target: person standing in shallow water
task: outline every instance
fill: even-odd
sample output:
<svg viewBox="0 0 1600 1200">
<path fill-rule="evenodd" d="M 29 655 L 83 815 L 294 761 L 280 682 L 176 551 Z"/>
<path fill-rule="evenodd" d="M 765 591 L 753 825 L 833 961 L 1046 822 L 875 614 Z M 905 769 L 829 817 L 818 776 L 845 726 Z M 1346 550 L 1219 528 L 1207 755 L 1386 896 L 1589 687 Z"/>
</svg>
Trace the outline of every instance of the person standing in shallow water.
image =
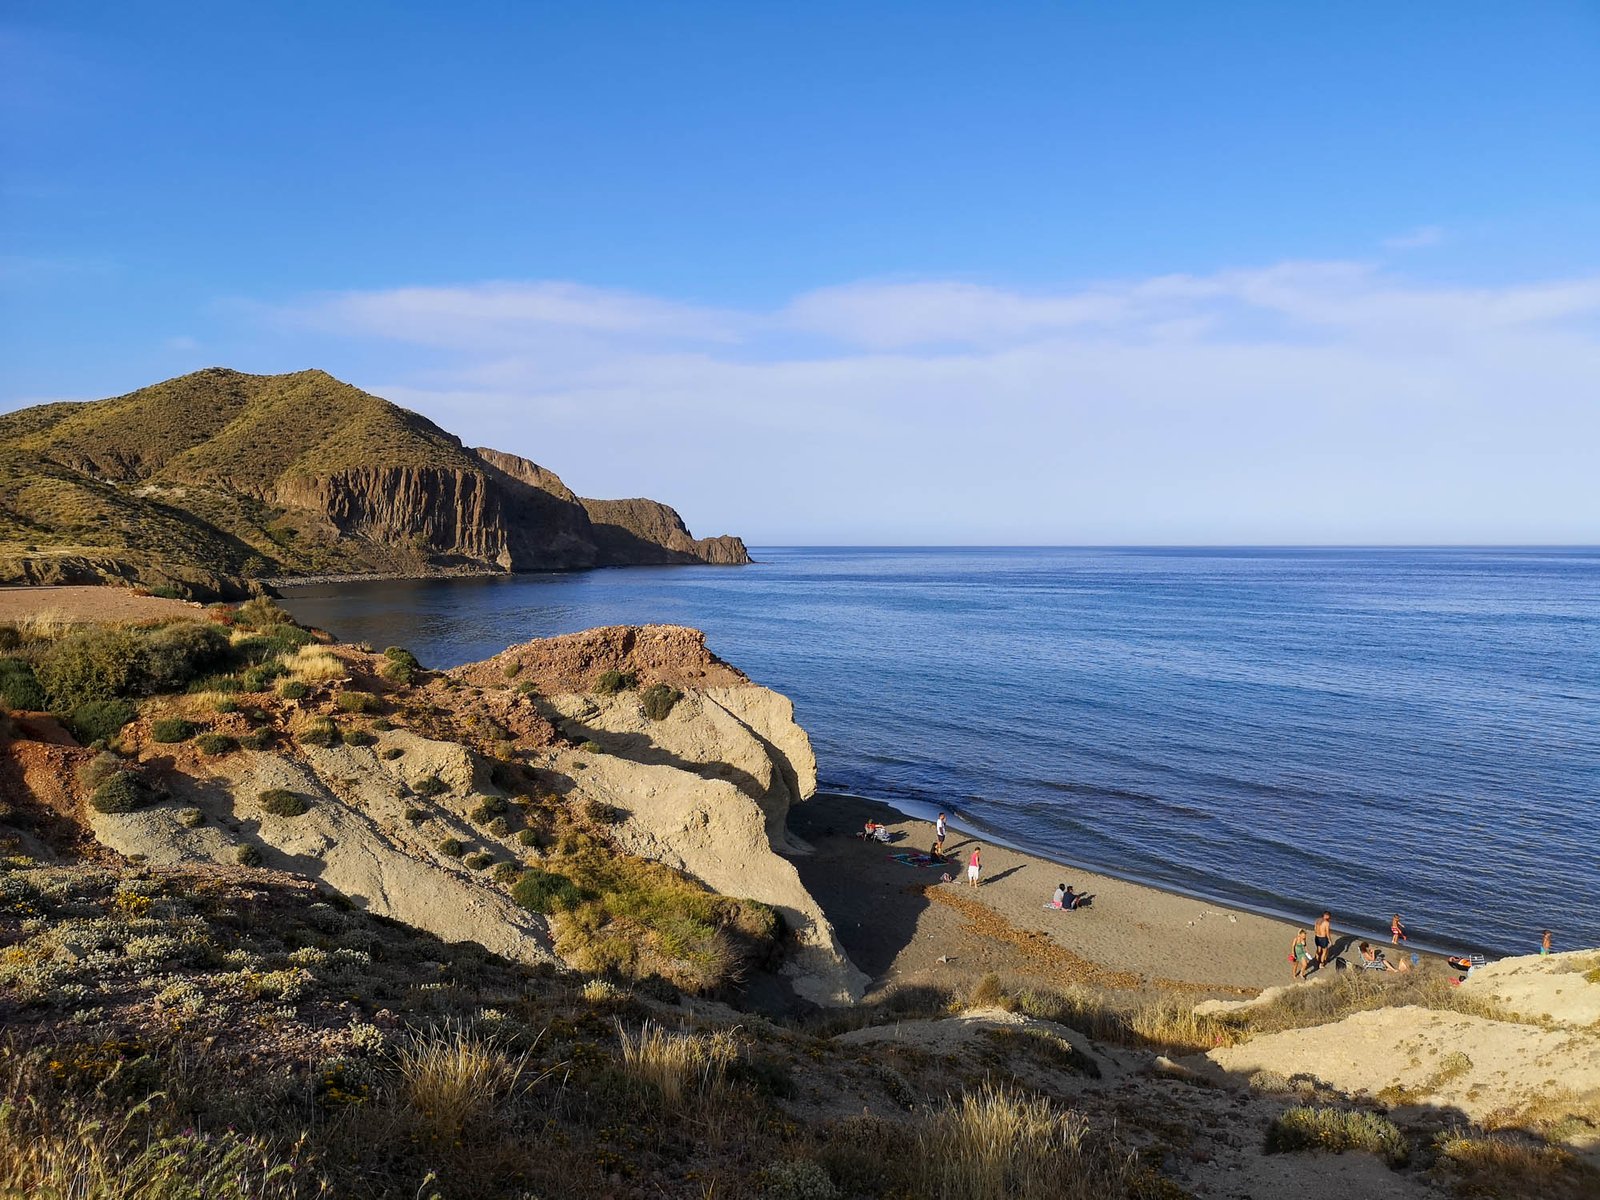
<svg viewBox="0 0 1600 1200">
<path fill-rule="evenodd" d="M 946 815 L 942 812 L 939 813 L 935 824 L 936 836 L 935 847 L 941 854 L 943 850 L 947 832 L 946 821 Z"/>
<path fill-rule="evenodd" d="M 981 848 L 975 846 L 970 856 L 967 871 L 967 876 L 970 887 L 976 888 L 980 885 L 981 867 Z"/>
<path fill-rule="evenodd" d="M 1317 964 L 1319 968 L 1326 966 L 1331 942 L 1331 912 L 1325 910 L 1314 926 Z"/>
</svg>

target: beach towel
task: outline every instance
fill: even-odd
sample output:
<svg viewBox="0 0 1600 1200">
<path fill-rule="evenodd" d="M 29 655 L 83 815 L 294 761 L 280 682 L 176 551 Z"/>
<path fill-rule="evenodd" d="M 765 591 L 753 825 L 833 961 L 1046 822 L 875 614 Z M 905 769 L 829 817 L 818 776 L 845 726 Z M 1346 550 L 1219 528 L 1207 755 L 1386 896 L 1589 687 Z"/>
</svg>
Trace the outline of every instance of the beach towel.
<svg viewBox="0 0 1600 1200">
<path fill-rule="evenodd" d="M 892 861 L 898 862 L 904 865 L 916 867 L 928 867 L 938 865 L 945 865 L 941 862 L 937 863 L 927 855 L 907 852 L 886 856 Z"/>
</svg>

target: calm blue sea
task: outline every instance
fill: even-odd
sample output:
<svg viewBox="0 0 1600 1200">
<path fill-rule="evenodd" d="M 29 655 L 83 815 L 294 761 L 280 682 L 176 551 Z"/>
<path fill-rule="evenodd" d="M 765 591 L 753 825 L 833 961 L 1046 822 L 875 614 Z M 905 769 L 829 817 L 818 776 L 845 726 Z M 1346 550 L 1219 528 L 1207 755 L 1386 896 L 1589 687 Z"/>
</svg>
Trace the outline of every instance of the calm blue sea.
<svg viewBox="0 0 1600 1200">
<path fill-rule="evenodd" d="M 663 622 L 700 626 L 719 655 L 792 698 L 816 745 L 824 787 L 920 806 L 952 807 L 991 830 L 1064 860 L 1309 920 L 1326 905 L 1343 926 L 1383 931 L 1398 910 L 1422 943 L 1527 953 L 1550 926 L 1558 949 L 1600 945 L 1600 549 L 1354 549 L 764 548 L 750 568 L 646 568 L 454 581 L 381 582 L 294 589 L 287 600 L 296 616 L 352 640 L 408 645 L 431 667 L 481 659 L 517 641 L 603 624 Z"/>
</svg>

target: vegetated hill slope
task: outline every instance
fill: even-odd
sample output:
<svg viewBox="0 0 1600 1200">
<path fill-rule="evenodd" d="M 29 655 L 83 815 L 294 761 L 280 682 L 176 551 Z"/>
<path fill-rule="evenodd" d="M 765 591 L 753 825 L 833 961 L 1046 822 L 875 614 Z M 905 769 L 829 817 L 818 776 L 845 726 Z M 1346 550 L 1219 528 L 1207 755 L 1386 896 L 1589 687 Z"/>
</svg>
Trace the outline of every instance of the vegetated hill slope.
<svg viewBox="0 0 1600 1200">
<path fill-rule="evenodd" d="M 426 419 L 316 370 L 264 377 L 214 367 L 101 402 L 51 404 L 0 416 L 0 582 L 55 583 L 121 578 L 198 594 L 243 591 L 249 579 L 339 572 L 435 573 L 580 568 L 604 565 L 749 561 L 738 538 L 693 539 L 676 512 L 654 501 L 592 502 L 576 497 L 552 472 L 511 454 L 470 448 Z M 590 505 L 604 506 L 604 517 L 591 517 Z"/>
</svg>

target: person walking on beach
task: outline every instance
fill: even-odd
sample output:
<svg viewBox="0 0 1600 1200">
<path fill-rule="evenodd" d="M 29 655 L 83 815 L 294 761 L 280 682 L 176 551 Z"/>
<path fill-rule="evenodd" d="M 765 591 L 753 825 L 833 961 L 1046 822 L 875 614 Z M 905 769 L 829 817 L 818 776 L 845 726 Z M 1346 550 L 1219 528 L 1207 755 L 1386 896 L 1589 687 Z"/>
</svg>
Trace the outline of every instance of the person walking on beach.
<svg viewBox="0 0 1600 1200">
<path fill-rule="evenodd" d="M 946 838 L 947 830 L 945 813 L 939 813 L 935 823 L 936 835 L 935 845 L 938 851 L 942 852 Z"/>
<path fill-rule="evenodd" d="M 1293 978 L 1298 979 L 1304 978 L 1308 969 L 1310 955 L 1309 951 L 1307 930 L 1299 929 L 1290 951 L 1290 958 L 1293 965 Z"/>
<path fill-rule="evenodd" d="M 1397 913 L 1393 915 L 1391 924 L 1392 944 L 1398 946 L 1401 942 L 1409 940 L 1404 930 L 1400 915 Z"/>
<path fill-rule="evenodd" d="M 1316 953 L 1318 968 L 1326 966 L 1331 942 L 1331 912 L 1325 910 L 1314 926 Z"/>
<path fill-rule="evenodd" d="M 969 886 L 975 889 L 980 885 L 981 867 L 981 847 L 974 847 L 971 853 L 967 869 L 967 875 Z"/>
</svg>

